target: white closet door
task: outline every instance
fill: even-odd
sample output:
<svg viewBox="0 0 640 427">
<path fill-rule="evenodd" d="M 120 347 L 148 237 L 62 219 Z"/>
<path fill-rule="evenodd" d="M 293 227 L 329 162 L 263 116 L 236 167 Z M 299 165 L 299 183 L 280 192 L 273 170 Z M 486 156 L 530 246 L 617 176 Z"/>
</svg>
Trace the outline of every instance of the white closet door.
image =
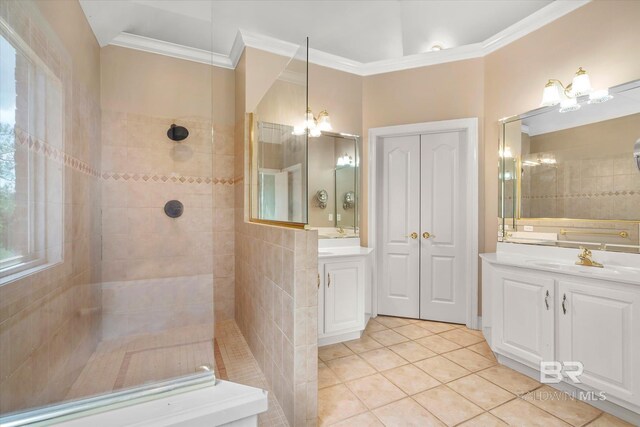
<svg viewBox="0 0 640 427">
<path fill-rule="evenodd" d="M 466 195 L 464 186 L 466 172 L 461 166 L 460 158 L 464 158 L 462 139 L 466 136 L 464 131 L 449 131 L 440 133 L 421 135 L 421 224 L 420 239 L 421 245 L 420 318 L 424 319 L 460 323 L 466 323 L 466 281 L 465 226 L 464 220 Z"/>
<path fill-rule="evenodd" d="M 420 244 L 420 135 L 412 136 L 388 137 L 383 140 L 382 166 L 383 171 L 381 207 L 382 219 L 382 239 L 380 247 L 382 251 L 382 264 L 380 274 L 380 284 L 378 288 L 378 314 L 418 318 L 420 310 L 419 304 Z M 411 233 L 416 233 L 417 238 L 412 238 Z"/>
</svg>

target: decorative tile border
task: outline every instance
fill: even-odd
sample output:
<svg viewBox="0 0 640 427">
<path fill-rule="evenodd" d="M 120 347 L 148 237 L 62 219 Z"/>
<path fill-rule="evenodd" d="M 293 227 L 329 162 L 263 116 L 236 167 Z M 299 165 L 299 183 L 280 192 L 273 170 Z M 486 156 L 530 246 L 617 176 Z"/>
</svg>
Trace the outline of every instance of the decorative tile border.
<svg viewBox="0 0 640 427">
<path fill-rule="evenodd" d="M 563 194 L 555 195 L 526 196 L 523 196 L 522 199 L 557 199 L 574 198 L 595 197 L 618 196 L 624 196 L 631 195 L 640 194 L 640 191 L 630 190 L 624 190 L 622 191 L 614 191 L 591 193 Z"/>
<path fill-rule="evenodd" d="M 123 181 L 146 182 L 166 183 L 169 182 L 173 183 L 196 184 L 234 184 L 234 178 L 217 178 L 179 175 L 175 174 L 168 175 L 160 174 L 143 174 L 133 173 L 103 172 L 101 176 L 103 180 Z"/>
<path fill-rule="evenodd" d="M 167 175 L 163 174 L 145 174 L 122 172 L 101 172 L 97 169 L 92 167 L 87 163 L 72 156 L 52 146 L 46 142 L 36 138 L 20 128 L 16 127 L 14 132 L 17 143 L 22 146 L 27 146 L 29 150 L 35 153 L 40 154 L 65 166 L 82 173 L 97 178 L 101 178 L 106 181 L 121 181 L 168 183 L 199 184 L 214 184 L 231 185 L 242 180 L 242 178 L 211 177 L 189 176 L 174 174 Z"/>
<path fill-rule="evenodd" d="M 97 169 L 92 167 L 87 163 L 70 155 L 59 149 L 54 147 L 46 142 L 34 137 L 27 132 L 17 127 L 16 127 L 14 132 L 16 141 L 19 145 L 26 146 L 34 153 L 41 154 L 48 158 L 61 164 L 84 174 L 99 178 L 101 172 Z"/>
</svg>

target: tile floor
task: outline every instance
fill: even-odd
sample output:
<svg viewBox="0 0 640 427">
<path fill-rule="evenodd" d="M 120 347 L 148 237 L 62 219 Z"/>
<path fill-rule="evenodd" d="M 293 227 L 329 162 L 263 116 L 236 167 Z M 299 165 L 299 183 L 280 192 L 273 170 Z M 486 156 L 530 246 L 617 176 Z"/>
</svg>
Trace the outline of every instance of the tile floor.
<svg viewBox="0 0 640 427">
<path fill-rule="evenodd" d="M 120 389 L 168 379 L 193 373 L 202 365 L 215 365 L 212 336 L 213 331 L 210 325 L 194 325 L 187 327 L 176 328 L 157 333 L 123 337 L 100 342 L 67 394 L 66 399 L 76 399 L 116 391 Z"/>
<path fill-rule="evenodd" d="M 567 398 L 568 396 L 504 366 L 498 365 L 493 354 L 479 331 L 470 330 L 461 325 L 380 316 L 369 321 L 362 339 L 319 348 L 319 394 L 318 399 L 319 425 L 350 426 L 484 426 L 626 426 L 630 425 L 585 403 Z"/>
</svg>

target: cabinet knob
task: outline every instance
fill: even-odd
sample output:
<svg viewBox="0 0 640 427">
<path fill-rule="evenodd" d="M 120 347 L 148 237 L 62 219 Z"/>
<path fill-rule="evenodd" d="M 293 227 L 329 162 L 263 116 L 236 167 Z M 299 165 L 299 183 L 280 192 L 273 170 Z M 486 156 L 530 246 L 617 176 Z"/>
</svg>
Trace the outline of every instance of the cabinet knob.
<svg viewBox="0 0 640 427">
<path fill-rule="evenodd" d="M 431 234 L 428 232 L 424 232 L 422 235 L 424 239 L 435 238 L 436 236 L 432 234 Z"/>
<path fill-rule="evenodd" d="M 416 232 L 412 232 L 411 234 L 406 236 L 406 237 L 410 237 L 412 239 L 417 239 L 418 237 L 418 233 Z"/>
</svg>

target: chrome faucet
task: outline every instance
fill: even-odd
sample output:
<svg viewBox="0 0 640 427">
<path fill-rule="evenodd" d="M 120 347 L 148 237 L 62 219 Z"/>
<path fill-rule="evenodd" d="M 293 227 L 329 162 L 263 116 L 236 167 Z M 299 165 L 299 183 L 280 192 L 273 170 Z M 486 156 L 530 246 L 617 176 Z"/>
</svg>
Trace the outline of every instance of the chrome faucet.
<svg viewBox="0 0 640 427">
<path fill-rule="evenodd" d="M 575 264 L 577 265 L 593 267 L 603 268 L 603 264 L 596 262 L 591 259 L 592 255 L 591 251 L 584 247 L 580 246 L 581 251 L 578 255 L 579 260 Z"/>
</svg>

